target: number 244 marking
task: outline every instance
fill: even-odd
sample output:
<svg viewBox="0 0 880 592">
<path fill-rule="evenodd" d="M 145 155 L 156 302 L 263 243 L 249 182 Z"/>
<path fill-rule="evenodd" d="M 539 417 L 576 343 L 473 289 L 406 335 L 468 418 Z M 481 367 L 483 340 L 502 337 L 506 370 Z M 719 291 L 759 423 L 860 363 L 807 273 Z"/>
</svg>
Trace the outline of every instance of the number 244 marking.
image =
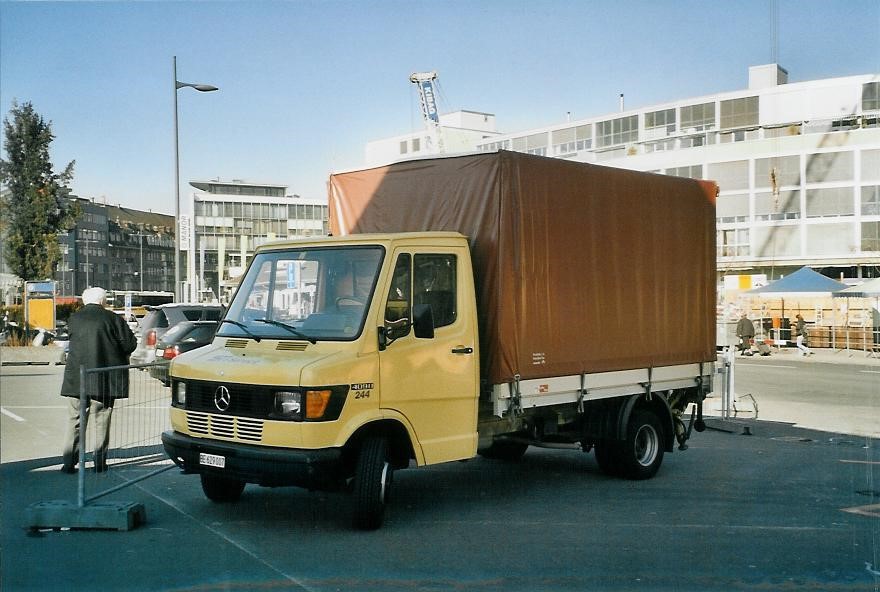
<svg viewBox="0 0 880 592">
<path fill-rule="evenodd" d="M 370 398 L 371 394 L 371 390 L 358 390 L 360 391 L 355 391 L 355 395 L 354 398 L 357 399 L 363 399 Z"/>
</svg>

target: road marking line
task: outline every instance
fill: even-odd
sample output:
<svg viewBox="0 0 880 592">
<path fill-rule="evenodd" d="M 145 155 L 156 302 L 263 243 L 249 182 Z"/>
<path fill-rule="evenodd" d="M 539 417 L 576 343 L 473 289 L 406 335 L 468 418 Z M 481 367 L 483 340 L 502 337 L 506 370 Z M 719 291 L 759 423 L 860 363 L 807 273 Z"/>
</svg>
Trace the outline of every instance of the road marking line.
<svg viewBox="0 0 880 592">
<path fill-rule="evenodd" d="M 865 373 L 867 373 L 880 374 L 880 371 L 862 370 L 858 372 Z"/>
<path fill-rule="evenodd" d="M 857 506 L 858 507 L 842 508 L 841 510 L 849 513 L 871 517 L 880 518 L 880 504 L 871 504 L 873 505 Z"/>
<path fill-rule="evenodd" d="M 880 465 L 880 461 L 867 461 L 855 460 L 841 459 L 838 461 L 842 463 L 858 464 Z"/>
<path fill-rule="evenodd" d="M 793 369 L 798 368 L 793 366 L 777 365 L 766 364 L 758 362 L 747 362 L 744 364 L 751 366 L 757 367 L 780 368 Z"/>
<path fill-rule="evenodd" d="M 12 405 L 10 406 L 6 406 L 5 409 L 36 409 L 40 410 L 47 409 L 66 409 L 66 406 L 50 405 L 27 406 L 19 405 Z"/>
<path fill-rule="evenodd" d="M 24 419 L 17 415 L 9 411 L 4 408 L 0 407 L 0 412 L 2 412 L 2 414 L 7 416 L 18 422 L 25 422 L 25 419 Z"/>
<path fill-rule="evenodd" d="M 285 572 L 284 568 L 271 563 L 259 555 L 256 550 L 252 550 L 247 546 L 245 541 L 238 541 L 230 534 L 226 534 L 216 527 L 216 523 L 209 523 L 201 520 L 198 516 L 188 513 L 183 505 L 177 501 L 143 489 L 139 483 L 133 483 L 135 487 L 157 499 L 219 538 L 224 540 L 252 558 L 291 582 L 299 589 L 311 592 L 315 590 L 293 575 Z"/>
</svg>

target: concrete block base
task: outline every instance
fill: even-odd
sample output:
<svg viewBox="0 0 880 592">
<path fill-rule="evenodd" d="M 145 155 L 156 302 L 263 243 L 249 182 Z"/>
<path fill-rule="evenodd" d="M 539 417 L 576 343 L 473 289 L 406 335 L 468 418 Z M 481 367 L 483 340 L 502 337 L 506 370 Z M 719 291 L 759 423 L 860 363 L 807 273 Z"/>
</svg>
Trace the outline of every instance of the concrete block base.
<svg viewBox="0 0 880 592">
<path fill-rule="evenodd" d="M 66 501 L 50 501 L 31 504 L 26 510 L 27 527 L 31 529 L 48 528 L 95 529 L 107 529 L 125 531 L 131 530 L 145 522 L 146 518 L 145 510 L 142 504 L 131 502 L 95 502 L 80 508 L 76 503 Z"/>
</svg>

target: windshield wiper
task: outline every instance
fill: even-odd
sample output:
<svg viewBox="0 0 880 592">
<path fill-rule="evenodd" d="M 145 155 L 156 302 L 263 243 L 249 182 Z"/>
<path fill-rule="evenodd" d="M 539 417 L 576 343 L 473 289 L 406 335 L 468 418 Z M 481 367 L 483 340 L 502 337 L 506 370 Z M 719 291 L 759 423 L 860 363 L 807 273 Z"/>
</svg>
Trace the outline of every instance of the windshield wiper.
<svg viewBox="0 0 880 592">
<path fill-rule="evenodd" d="M 261 338 L 250 331 L 247 326 L 239 322 L 228 319 L 223 319 L 219 322 L 218 327 L 225 323 L 233 324 L 235 326 L 241 329 L 250 337 L 255 341 L 259 343 L 261 340 Z"/>
<path fill-rule="evenodd" d="M 294 327 L 285 323 L 278 321 L 264 318 L 262 319 L 256 319 L 255 322 L 260 322 L 283 328 L 295 336 L 305 340 L 313 344 L 317 344 L 317 340 L 313 337 L 307 336 Z"/>
</svg>

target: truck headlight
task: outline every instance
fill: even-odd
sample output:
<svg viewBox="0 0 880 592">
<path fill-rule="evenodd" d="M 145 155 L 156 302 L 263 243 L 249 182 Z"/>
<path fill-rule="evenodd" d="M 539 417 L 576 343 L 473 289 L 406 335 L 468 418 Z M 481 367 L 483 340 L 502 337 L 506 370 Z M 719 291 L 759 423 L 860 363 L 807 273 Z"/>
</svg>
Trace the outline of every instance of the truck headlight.
<svg viewBox="0 0 880 592">
<path fill-rule="evenodd" d="M 302 403 L 302 393 L 297 391 L 279 391 L 275 393 L 274 404 L 274 412 L 284 418 L 293 419 L 301 419 Z"/>
<path fill-rule="evenodd" d="M 337 385 L 333 386 L 307 387 L 303 386 L 282 386 L 278 388 L 291 389 L 274 391 L 271 415 L 272 419 L 301 422 L 319 422 L 334 421 L 339 418 L 346 401 L 349 385 Z"/>
<path fill-rule="evenodd" d="M 179 406 L 184 407 L 186 403 L 186 384 L 183 382 L 175 382 L 174 391 L 174 403 Z"/>
</svg>

